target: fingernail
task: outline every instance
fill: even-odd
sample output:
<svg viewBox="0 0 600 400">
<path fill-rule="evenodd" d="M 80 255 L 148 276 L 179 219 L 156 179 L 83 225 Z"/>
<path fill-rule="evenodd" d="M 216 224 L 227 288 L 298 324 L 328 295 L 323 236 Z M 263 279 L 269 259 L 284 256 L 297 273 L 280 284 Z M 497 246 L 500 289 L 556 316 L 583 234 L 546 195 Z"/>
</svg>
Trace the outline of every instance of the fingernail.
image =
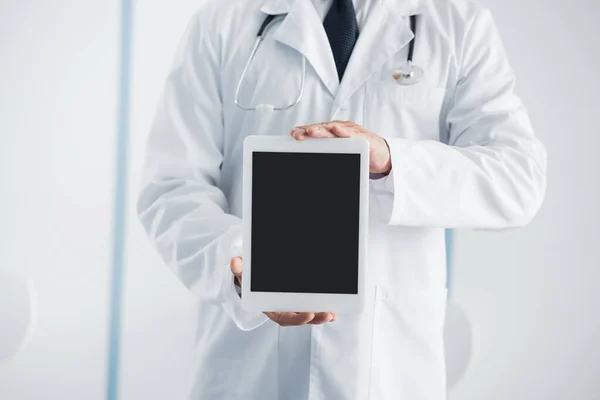
<svg viewBox="0 0 600 400">
<path fill-rule="evenodd" d="M 293 135 L 300 134 L 305 134 L 306 132 L 306 130 L 302 128 L 294 128 L 292 132 Z"/>
</svg>

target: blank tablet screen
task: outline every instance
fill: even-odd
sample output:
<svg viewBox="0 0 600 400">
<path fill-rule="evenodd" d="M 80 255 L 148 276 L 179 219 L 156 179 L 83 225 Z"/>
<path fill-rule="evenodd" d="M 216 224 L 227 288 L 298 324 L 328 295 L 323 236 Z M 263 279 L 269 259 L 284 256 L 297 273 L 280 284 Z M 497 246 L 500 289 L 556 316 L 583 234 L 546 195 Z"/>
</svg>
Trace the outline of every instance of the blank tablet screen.
<svg viewBox="0 0 600 400">
<path fill-rule="evenodd" d="M 360 154 L 302 153 L 253 152 L 252 182 L 251 269 L 250 290 L 258 292 L 358 294 L 359 236 L 360 160 Z"/>
</svg>

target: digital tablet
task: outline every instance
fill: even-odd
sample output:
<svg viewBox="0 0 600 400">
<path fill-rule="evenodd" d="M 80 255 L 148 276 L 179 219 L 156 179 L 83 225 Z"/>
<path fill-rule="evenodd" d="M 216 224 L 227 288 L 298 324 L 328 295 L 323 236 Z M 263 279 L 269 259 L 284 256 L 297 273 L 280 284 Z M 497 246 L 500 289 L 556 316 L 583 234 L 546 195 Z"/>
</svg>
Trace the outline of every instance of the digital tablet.
<svg viewBox="0 0 600 400">
<path fill-rule="evenodd" d="M 244 140 L 243 165 L 243 226 L 243 255 L 242 304 L 247 311 L 276 312 L 326 312 L 349 313 L 359 312 L 364 308 L 365 274 L 367 246 L 369 183 L 369 145 L 366 139 L 309 139 L 300 142 L 291 137 L 277 136 L 249 136 Z"/>
</svg>

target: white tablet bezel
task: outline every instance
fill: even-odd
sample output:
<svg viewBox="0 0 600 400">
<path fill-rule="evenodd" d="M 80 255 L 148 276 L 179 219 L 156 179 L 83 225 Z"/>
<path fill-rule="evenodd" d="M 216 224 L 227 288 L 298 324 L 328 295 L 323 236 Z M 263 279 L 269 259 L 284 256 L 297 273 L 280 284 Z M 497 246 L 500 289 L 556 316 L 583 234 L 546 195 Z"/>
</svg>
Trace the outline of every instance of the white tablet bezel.
<svg viewBox="0 0 600 400">
<path fill-rule="evenodd" d="M 311 139 L 299 141 L 287 136 L 249 136 L 244 140 L 243 161 L 243 267 L 242 290 L 242 306 L 246 311 L 261 312 L 322 312 L 353 313 L 363 311 L 365 302 L 367 245 L 369 187 L 369 144 L 367 140 L 358 138 L 346 139 L 339 138 L 331 139 Z M 273 292 L 254 292 L 250 290 L 250 283 L 252 271 L 251 248 L 252 194 L 253 152 L 268 152 L 332 153 L 341 154 L 361 154 L 360 173 L 359 236 L 358 294 L 289 293 Z M 306 245 L 311 245 L 308 239 Z"/>
</svg>

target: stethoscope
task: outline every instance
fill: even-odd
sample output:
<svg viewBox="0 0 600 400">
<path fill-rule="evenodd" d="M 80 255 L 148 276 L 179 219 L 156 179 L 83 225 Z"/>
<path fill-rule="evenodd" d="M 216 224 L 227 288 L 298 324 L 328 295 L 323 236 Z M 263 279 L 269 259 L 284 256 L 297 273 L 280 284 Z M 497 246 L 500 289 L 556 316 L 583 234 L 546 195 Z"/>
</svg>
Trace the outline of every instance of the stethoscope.
<svg viewBox="0 0 600 400">
<path fill-rule="evenodd" d="M 407 63 L 394 72 L 392 76 L 398 84 L 405 86 L 412 86 L 422 81 L 424 77 L 424 70 L 420 67 L 413 64 L 413 58 L 416 38 L 417 24 L 417 16 L 413 14 L 410 18 L 410 28 L 413 34 L 413 37 L 410 42 L 407 59 Z"/>
<path fill-rule="evenodd" d="M 304 94 L 306 73 L 306 57 L 302 54 L 302 74 L 301 85 L 298 96 L 294 102 L 286 106 L 277 106 L 270 104 L 259 104 L 253 107 L 242 105 L 239 100 L 240 91 L 249 68 L 273 20 L 278 17 L 285 18 L 285 14 L 281 15 L 268 15 L 260 27 L 257 33 L 257 37 L 249 57 L 246 63 L 236 89 L 235 98 L 234 102 L 240 108 L 247 111 L 263 111 L 268 112 L 289 110 L 298 104 L 302 99 Z M 423 69 L 413 64 L 413 57 L 416 38 L 417 22 L 417 16 L 413 14 L 410 18 L 410 28 L 414 36 L 409 43 L 409 47 L 406 64 L 402 66 L 397 70 L 393 72 L 392 76 L 398 85 L 409 86 L 414 85 L 422 81 L 424 74 Z"/>
</svg>

